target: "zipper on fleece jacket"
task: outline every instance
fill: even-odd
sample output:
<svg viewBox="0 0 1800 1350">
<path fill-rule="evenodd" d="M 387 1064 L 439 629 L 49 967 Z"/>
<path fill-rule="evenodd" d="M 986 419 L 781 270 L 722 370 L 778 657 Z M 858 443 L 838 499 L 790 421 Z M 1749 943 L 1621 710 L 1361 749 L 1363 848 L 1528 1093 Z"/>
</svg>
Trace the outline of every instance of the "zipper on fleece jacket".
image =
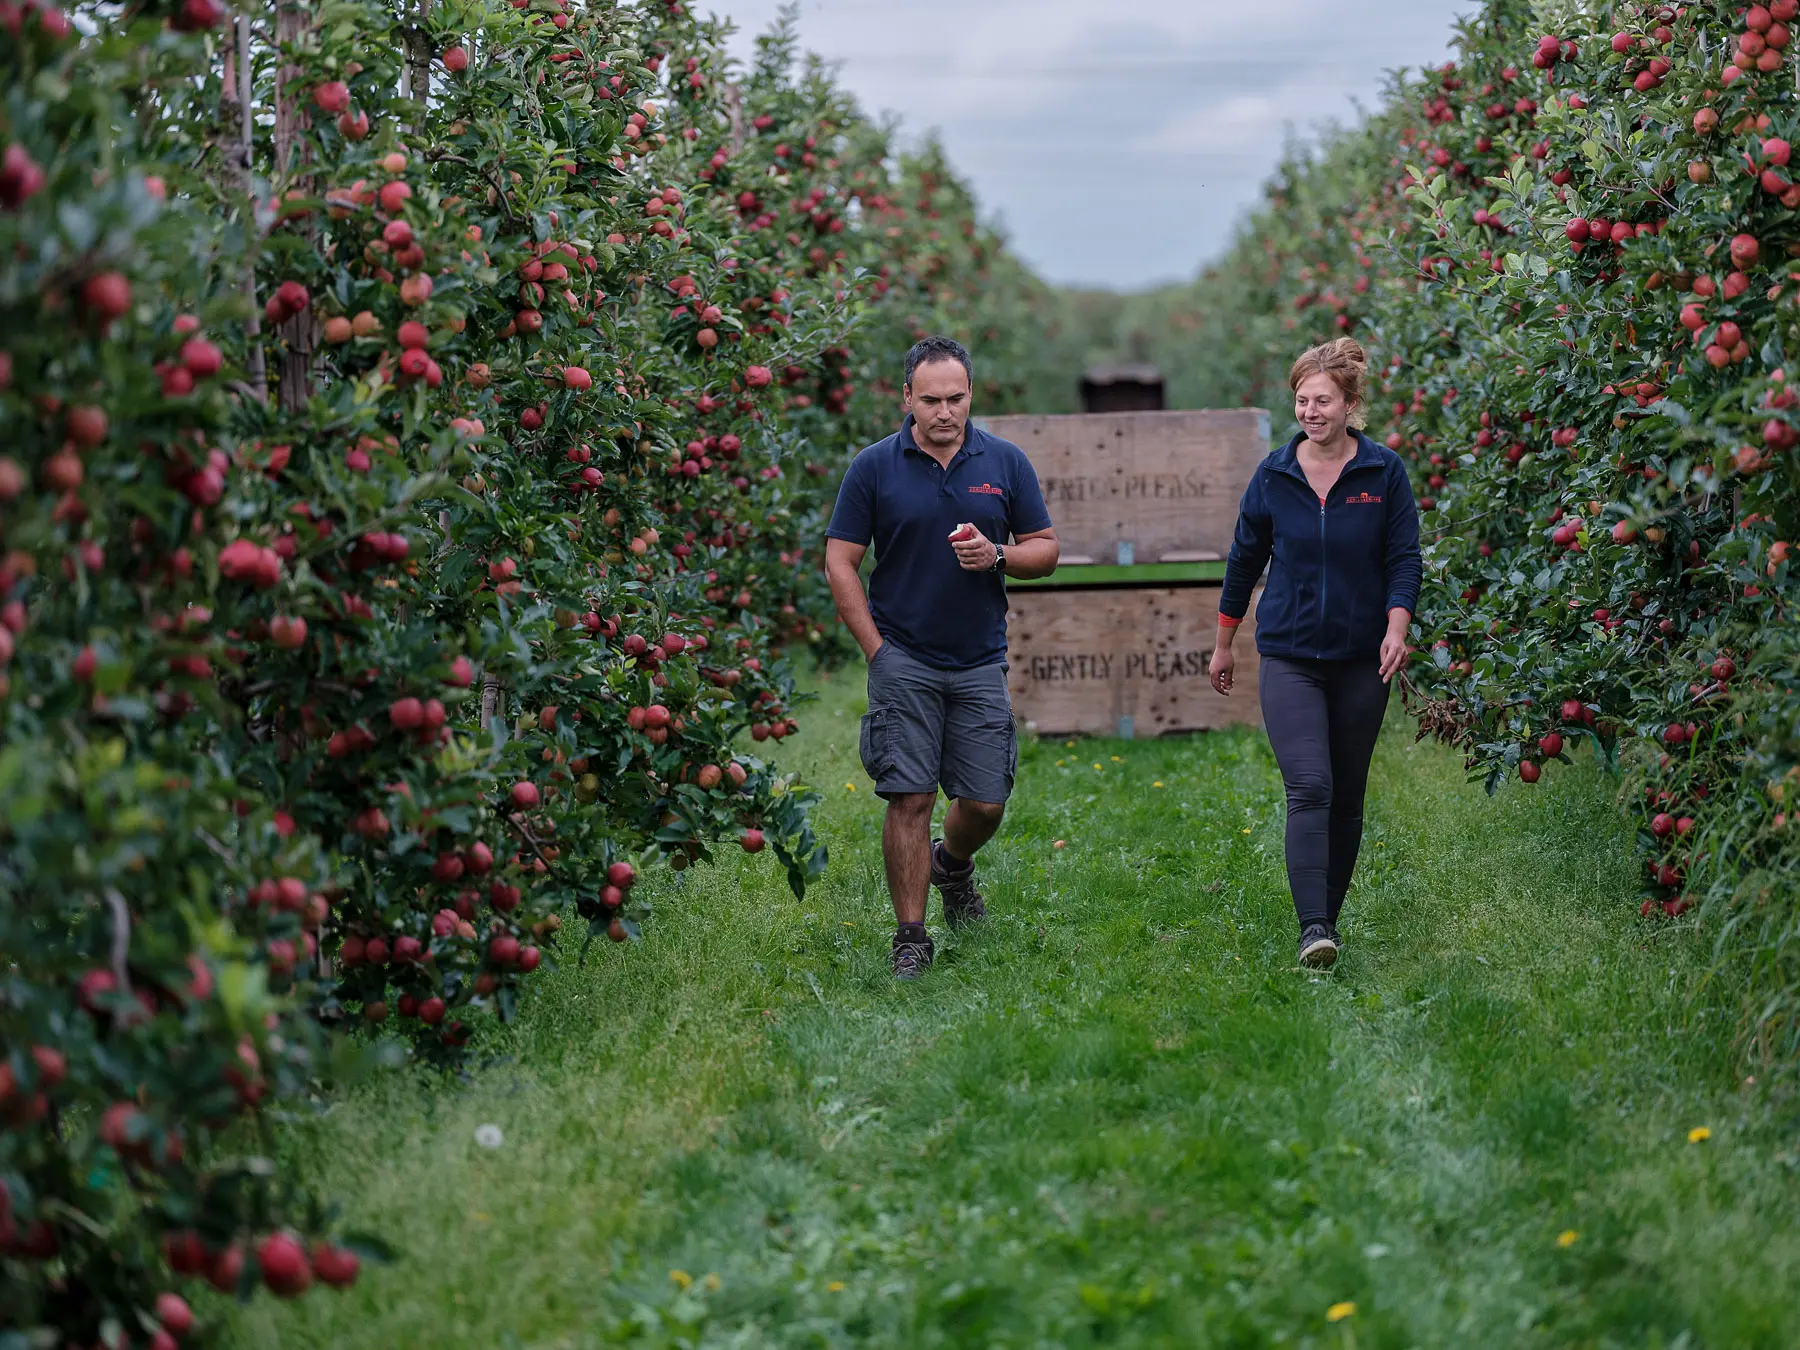
<svg viewBox="0 0 1800 1350">
<path fill-rule="evenodd" d="M 1323 629 L 1328 613 L 1328 586 L 1330 569 L 1326 545 L 1326 509 L 1329 490 L 1325 498 L 1319 498 L 1319 539 L 1321 547 L 1321 587 L 1318 622 L 1315 628 L 1315 643 L 1316 659 L 1323 659 L 1322 642 Z"/>
</svg>

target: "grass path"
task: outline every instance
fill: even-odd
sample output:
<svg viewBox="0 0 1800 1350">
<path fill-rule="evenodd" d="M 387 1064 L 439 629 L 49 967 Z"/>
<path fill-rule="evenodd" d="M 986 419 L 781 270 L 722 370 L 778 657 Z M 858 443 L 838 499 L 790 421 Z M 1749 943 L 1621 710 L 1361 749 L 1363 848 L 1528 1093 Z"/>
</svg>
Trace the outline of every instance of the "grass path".
<svg viewBox="0 0 1800 1350">
<path fill-rule="evenodd" d="M 1016 808 L 982 865 L 992 918 L 978 935 L 941 941 L 938 969 L 917 987 L 896 987 L 884 970 L 891 924 L 878 871 L 879 810 L 854 759 L 860 684 L 830 680 L 793 757 L 827 794 L 822 820 L 835 860 L 826 881 L 798 905 L 763 860 L 662 887 L 645 943 L 601 950 L 546 979 L 498 1063 L 464 1086 L 391 1076 L 292 1132 L 291 1145 L 404 1253 L 350 1292 L 232 1313 L 234 1346 L 380 1348 L 659 1346 L 1800 1346 L 1800 1144 L 1793 1112 L 1731 1074 L 1730 1025 L 1693 996 L 1705 940 L 1632 922 L 1630 842 L 1597 774 L 1564 771 L 1489 803 L 1444 753 L 1389 736 L 1378 756 L 1364 864 L 1347 910 L 1347 955 L 1329 978 L 1298 973 L 1281 862 L 1279 779 L 1261 736 L 1241 732 L 1166 743 L 1049 742 L 1026 747 Z M 477 1147 L 480 1123 L 501 1125 L 504 1148 Z"/>
</svg>

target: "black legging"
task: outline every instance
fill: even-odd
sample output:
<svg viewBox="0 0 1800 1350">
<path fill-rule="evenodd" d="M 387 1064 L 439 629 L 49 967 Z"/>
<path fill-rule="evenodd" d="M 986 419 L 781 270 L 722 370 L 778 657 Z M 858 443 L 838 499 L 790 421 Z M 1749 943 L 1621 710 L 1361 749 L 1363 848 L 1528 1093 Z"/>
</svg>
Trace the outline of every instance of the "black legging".
<svg viewBox="0 0 1800 1350">
<path fill-rule="evenodd" d="M 1260 694 L 1265 726 L 1284 781 L 1287 799 L 1286 866 L 1300 927 L 1323 922 L 1336 923 L 1353 874 L 1362 836 L 1364 798 L 1370 764 L 1387 705 L 1390 687 L 1381 680 L 1377 660 L 1327 661 L 1264 657 L 1261 662 Z"/>
</svg>

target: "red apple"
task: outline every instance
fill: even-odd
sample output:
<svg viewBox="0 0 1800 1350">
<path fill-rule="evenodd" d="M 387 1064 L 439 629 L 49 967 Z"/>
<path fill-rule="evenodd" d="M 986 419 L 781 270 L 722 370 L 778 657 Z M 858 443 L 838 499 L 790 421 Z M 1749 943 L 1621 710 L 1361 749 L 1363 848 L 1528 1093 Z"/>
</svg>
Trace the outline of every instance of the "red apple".
<svg viewBox="0 0 1800 1350">
<path fill-rule="evenodd" d="M 312 1273 L 299 1241 L 288 1233 L 276 1232 L 263 1239 L 256 1251 L 258 1264 L 264 1283 L 277 1297 L 290 1298 L 303 1292 L 311 1285 Z"/>
<path fill-rule="evenodd" d="M 184 1337 L 190 1333 L 194 1324 L 192 1311 L 185 1299 L 173 1292 L 164 1292 L 157 1296 L 154 1307 L 157 1322 L 173 1336 Z"/>
<path fill-rule="evenodd" d="M 354 1252 L 332 1244 L 318 1243 L 312 1247 L 310 1264 L 313 1273 L 321 1283 L 334 1288 L 346 1288 L 355 1281 L 359 1272 L 360 1260 Z"/>
<path fill-rule="evenodd" d="M 307 625 L 305 619 L 298 617 L 276 616 L 269 624 L 270 639 L 276 647 L 285 650 L 295 650 L 304 645 L 307 635 Z"/>
<path fill-rule="evenodd" d="M 347 85 L 342 81 L 327 81 L 315 87 L 313 94 L 313 103 L 323 112 L 329 115 L 335 115 L 347 111 L 350 103 L 350 92 Z"/>
</svg>

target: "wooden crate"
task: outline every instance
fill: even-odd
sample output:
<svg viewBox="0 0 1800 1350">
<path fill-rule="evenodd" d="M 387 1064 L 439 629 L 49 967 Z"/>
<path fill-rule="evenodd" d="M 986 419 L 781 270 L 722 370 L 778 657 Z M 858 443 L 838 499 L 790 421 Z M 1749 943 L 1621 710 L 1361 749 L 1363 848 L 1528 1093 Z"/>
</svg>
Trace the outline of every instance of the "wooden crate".
<svg viewBox="0 0 1800 1350">
<path fill-rule="evenodd" d="M 1045 416 L 1026 415 L 995 417 L 982 424 L 992 433 L 1020 445 L 1036 469 L 1062 548 L 1062 565 L 1191 562 L 1222 558 L 1229 550 L 1241 497 L 1257 465 L 1268 452 L 1269 414 L 1257 408 L 1222 411 L 1140 412 Z"/>
<path fill-rule="evenodd" d="M 1232 696 L 1220 696 L 1211 686 L 1208 669 L 1216 627 L 1220 585 L 1015 590 L 1009 593 L 1009 683 L 1016 717 L 1040 733 L 1143 737 L 1241 724 L 1261 725 L 1257 688 L 1259 661 L 1255 645 L 1255 596 L 1232 650 L 1237 659 Z"/>
</svg>

